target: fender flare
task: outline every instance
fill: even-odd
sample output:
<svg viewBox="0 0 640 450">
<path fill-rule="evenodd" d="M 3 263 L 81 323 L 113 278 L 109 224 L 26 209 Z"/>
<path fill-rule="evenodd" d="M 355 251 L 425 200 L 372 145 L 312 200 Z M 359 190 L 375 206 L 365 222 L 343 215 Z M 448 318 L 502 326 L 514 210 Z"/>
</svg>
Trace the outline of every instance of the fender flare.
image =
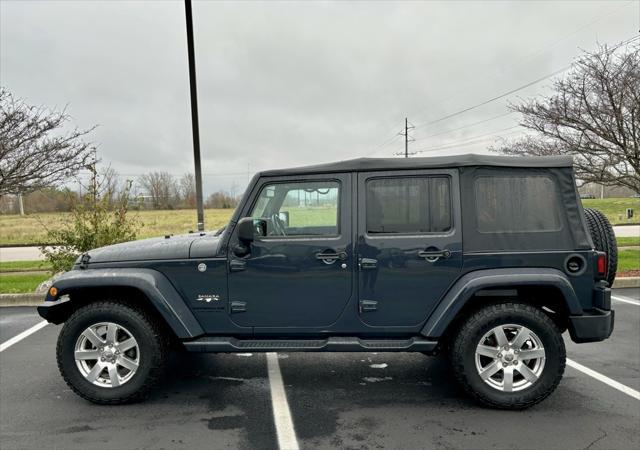
<svg viewBox="0 0 640 450">
<path fill-rule="evenodd" d="M 476 292 L 483 289 L 496 288 L 504 288 L 522 286 L 550 286 L 558 289 L 563 296 L 570 315 L 583 315 L 583 310 L 571 284 L 564 273 L 556 269 L 546 268 L 507 268 L 505 269 L 497 269 L 479 270 L 466 274 L 456 281 L 439 303 L 427 320 L 421 331 L 422 335 L 429 338 L 438 338 L 443 334 L 448 326 Z"/>
<path fill-rule="evenodd" d="M 170 281 L 161 273 L 153 269 L 130 268 L 122 268 L 118 269 L 98 269 L 74 270 L 67 272 L 53 282 L 58 291 L 57 298 L 53 298 L 48 293 L 44 303 L 38 307 L 39 314 L 44 318 L 55 323 L 55 308 L 64 308 L 67 302 L 59 297 L 73 292 L 75 289 L 90 288 L 124 287 L 135 288 L 144 294 L 174 332 L 178 338 L 184 339 L 197 337 L 204 334 L 202 327 Z"/>
</svg>

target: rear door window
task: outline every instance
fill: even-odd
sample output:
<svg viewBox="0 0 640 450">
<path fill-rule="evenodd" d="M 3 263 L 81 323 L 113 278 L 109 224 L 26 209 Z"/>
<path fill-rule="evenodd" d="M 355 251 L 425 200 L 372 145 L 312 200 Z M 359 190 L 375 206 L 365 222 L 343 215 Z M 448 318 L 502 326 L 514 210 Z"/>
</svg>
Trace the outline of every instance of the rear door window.
<svg viewBox="0 0 640 450">
<path fill-rule="evenodd" d="M 368 234 L 416 234 L 448 232 L 452 227 L 452 220 L 450 182 L 449 177 L 428 176 L 430 177 L 407 177 L 370 179 L 366 184 L 366 225 Z"/>
</svg>

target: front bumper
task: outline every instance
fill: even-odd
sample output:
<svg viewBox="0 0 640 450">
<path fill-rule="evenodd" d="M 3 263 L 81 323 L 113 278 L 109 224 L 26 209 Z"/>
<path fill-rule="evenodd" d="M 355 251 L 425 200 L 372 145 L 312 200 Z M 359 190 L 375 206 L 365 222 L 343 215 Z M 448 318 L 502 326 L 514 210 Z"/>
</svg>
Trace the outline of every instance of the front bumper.
<svg viewBox="0 0 640 450">
<path fill-rule="evenodd" d="M 45 301 L 37 307 L 37 311 L 40 316 L 49 322 L 56 324 L 62 323 L 68 315 L 71 308 L 71 303 L 68 296 L 62 296 L 59 298 L 54 300 L 50 300 L 50 296 L 48 294 Z"/>
<path fill-rule="evenodd" d="M 611 335 L 614 328 L 614 320 L 615 312 L 611 310 L 607 311 L 596 308 L 595 309 L 587 311 L 581 316 L 569 316 L 569 330 L 572 340 L 577 343 L 597 342 L 606 339 Z"/>
</svg>

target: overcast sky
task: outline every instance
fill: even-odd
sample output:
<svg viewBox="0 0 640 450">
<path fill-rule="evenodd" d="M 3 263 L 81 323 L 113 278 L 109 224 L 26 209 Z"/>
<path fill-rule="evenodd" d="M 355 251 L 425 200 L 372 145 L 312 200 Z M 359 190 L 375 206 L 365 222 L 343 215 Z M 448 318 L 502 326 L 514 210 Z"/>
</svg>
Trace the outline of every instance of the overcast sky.
<svg viewBox="0 0 640 450">
<path fill-rule="evenodd" d="M 391 156 L 405 148 L 401 137 L 394 135 L 403 128 L 405 115 L 415 126 L 410 151 L 428 150 L 421 156 L 485 151 L 496 137 L 517 137 L 517 115 L 507 113 L 507 102 L 547 93 L 551 80 L 545 80 L 507 97 L 441 121 L 424 125 L 546 76 L 567 66 L 584 49 L 593 50 L 597 42 L 613 44 L 636 36 L 640 27 L 640 1 L 450 2 L 193 2 L 202 151 L 205 193 L 221 188 L 243 190 L 249 171 L 369 156 Z M 182 1 L 128 1 L 98 2 L 14 1 L 0 0 L 0 84 L 31 103 L 62 107 L 66 104 L 76 126 L 100 125 L 90 138 L 99 145 L 99 156 L 126 177 L 156 169 L 179 175 L 193 169 L 184 8 Z"/>
</svg>

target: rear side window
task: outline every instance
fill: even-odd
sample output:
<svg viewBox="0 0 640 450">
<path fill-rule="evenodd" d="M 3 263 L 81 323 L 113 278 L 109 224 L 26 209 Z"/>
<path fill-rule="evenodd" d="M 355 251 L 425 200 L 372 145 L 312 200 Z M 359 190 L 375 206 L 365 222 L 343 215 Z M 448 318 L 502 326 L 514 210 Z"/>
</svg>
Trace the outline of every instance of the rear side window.
<svg viewBox="0 0 640 450">
<path fill-rule="evenodd" d="M 482 233 L 529 232 L 540 232 L 557 231 L 561 229 L 561 222 L 558 214 L 559 208 L 558 194 L 554 180 L 546 176 L 493 176 L 489 177 L 480 177 L 475 180 L 475 194 L 478 231 Z"/>
<path fill-rule="evenodd" d="M 366 219 L 367 233 L 372 234 L 392 233 L 413 234 L 446 232 L 452 228 L 450 188 L 450 179 L 446 177 L 406 177 L 402 178 L 382 178 L 369 180 L 366 185 Z"/>
</svg>

